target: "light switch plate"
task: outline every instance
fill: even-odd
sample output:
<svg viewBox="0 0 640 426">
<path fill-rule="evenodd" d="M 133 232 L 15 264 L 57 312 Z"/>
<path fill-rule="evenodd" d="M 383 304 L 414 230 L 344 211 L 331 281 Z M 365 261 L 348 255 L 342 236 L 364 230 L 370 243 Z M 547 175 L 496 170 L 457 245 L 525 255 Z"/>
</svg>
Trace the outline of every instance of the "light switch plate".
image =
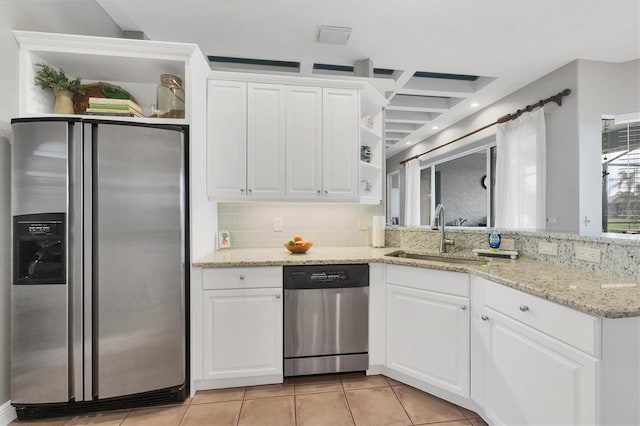
<svg viewBox="0 0 640 426">
<path fill-rule="evenodd" d="M 601 252 L 599 249 L 581 246 L 575 248 L 575 255 L 576 259 L 597 263 L 600 263 L 601 259 L 600 260 Z"/>
<path fill-rule="evenodd" d="M 557 256 L 557 251 L 558 247 L 556 243 L 539 242 L 538 245 L 538 251 L 540 254 L 544 254 L 553 256 Z"/>
<path fill-rule="evenodd" d="M 276 232 L 282 232 L 283 230 L 283 218 L 281 217 L 274 217 L 273 224 L 273 230 Z"/>
</svg>

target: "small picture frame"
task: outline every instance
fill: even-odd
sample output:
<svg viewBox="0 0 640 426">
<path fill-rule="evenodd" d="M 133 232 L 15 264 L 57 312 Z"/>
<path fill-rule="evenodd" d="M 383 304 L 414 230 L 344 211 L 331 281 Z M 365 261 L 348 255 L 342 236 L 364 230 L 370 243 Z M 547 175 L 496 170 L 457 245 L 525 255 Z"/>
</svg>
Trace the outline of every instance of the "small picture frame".
<svg viewBox="0 0 640 426">
<path fill-rule="evenodd" d="M 220 230 L 218 234 L 218 248 L 221 249 L 226 249 L 231 248 L 231 243 L 230 234 L 228 230 Z"/>
</svg>

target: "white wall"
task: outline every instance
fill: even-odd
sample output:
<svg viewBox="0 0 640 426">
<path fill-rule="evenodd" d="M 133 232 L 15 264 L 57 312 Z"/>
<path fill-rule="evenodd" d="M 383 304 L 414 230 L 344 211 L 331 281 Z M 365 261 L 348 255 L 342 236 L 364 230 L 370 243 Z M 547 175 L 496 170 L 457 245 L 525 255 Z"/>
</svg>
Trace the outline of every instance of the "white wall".
<svg viewBox="0 0 640 426">
<path fill-rule="evenodd" d="M 18 45 L 11 31 L 15 29 L 37 31 L 119 37 L 121 33 L 120 29 L 94 0 L 0 0 L 0 100 L 0 122 L 6 126 L 9 121 L 18 114 Z M 8 292 L 10 281 L 9 269 L 10 256 L 9 235 L 10 231 L 9 182 L 9 161 L 10 153 L 8 140 L 0 138 L 0 290 L 0 364 L 0 404 L 10 399 L 9 386 L 9 302 Z"/>
<path fill-rule="evenodd" d="M 602 114 L 618 114 L 640 110 L 640 61 L 621 64 L 576 60 L 560 68 L 413 147 L 387 160 L 387 173 L 401 167 L 401 193 L 404 193 L 404 167 L 399 165 L 399 161 L 447 142 L 475 129 L 492 122 L 504 115 L 568 88 L 572 90 L 572 94 L 563 98 L 563 106 L 559 107 L 553 103 L 545 105 L 545 115 L 547 135 L 547 218 L 555 218 L 555 223 L 547 223 L 547 230 L 557 232 L 599 231 L 601 219 L 600 173 L 601 127 L 600 121 Z M 433 158 L 476 146 L 493 137 L 496 128 L 493 127 L 433 154 Z M 584 227 L 584 216 L 588 216 L 591 220 L 589 229 Z"/>
</svg>

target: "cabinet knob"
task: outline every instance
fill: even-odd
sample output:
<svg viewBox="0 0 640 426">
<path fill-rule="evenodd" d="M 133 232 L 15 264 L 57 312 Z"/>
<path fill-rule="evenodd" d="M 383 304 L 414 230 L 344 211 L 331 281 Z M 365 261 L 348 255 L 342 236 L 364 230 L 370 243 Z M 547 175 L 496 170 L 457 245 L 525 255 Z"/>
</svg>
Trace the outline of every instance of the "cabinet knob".
<svg viewBox="0 0 640 426">
<path fill-rule="evenodd" d="M 245 279 L 245 275 L 241 275 L 239 276 L 240 280 L 244 280 Z"/>
<path fill-rule="evenodd" d="M 325 190 L 324 193 L 327 194 L 328 194 L 328 190 Z"/>
<path fill-rule="evenodd" d="M 529 307 L 526 305 L 520 305 L 519 308 L 522 312 L 525 312 L 529 310 Z"/>
<path fill-rule="evenodd" d="M 321 190 L 317 190 L 317 194 L 320 195 L 321 195 Z"/>
<path fill-rule="evenodd" d="M 481 319 L 484 321 L 486 321 L 490 318 L 487 315 L 483 314 L 482 316 L 481 314 Z"/>
<path fill-rule="evenodd" d="M 244 189 L 242 188 L 241 187 L 240 192 L 244 192 Z"/>
<path fill-rule="evenodd" d="M 280 294 L 276 294 L 276 299 L 280 299 L 281 295 Z"/>
<path fill-rule="evenodd" d="M 252 192 L 252 189 L 250 189 L 246 190 L 250 193 Z"/>
<path fill-rule="evenodd" d="M 459 308 L 464 311 L 467 310 L 467 306 L 465 305 L 463 305 Z"/>
</svg>

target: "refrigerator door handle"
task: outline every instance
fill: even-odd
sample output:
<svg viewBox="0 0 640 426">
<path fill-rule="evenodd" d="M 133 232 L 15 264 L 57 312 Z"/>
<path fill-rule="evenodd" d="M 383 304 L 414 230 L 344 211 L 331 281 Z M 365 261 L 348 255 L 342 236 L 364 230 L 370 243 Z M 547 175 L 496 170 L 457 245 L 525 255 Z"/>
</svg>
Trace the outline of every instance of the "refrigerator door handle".
<svg viewBox="0 0 640 426">
<path fill-rule="evenodd" d="M 70 391 L 69 400 L 84 401 L 83 366 L 83 266 L 82 262 L 83 254 L 82 205 L 83 201 L 82 126 L 78 124 L 70 124 L 72 135 L 69 150 L 69 185 L 68 234 L 67 238 L 68 244 L 67 269 L 69 273 L 68 286 L 69 290 L 70 322 L 70 369 L 71 375 L 69 379 L 70 385 Z"/>
<path fill-rule="evenodd" d="M 83 310 L 84 324 L 83 354 L 84 368 L 83 376 L 84 388 L 84 395 L 83 400 L 92 400 L 95 393 L 95 386 L 93 382 L 94 373 L 93 356 L 93 308 L 93 282 L 94 272 L 92 266 L 94 253 L 92 240 L 93 234 L 93 161 L 94 154 L 93 131 L 92 125 L 84 122 L 82 144 L 84 149 L 83 156 L 83 235 L 84 255 L 83 259 L 84 275 L 82 286 L 83 290 L 83 301 L 85 309 Z"/>
</svg>

